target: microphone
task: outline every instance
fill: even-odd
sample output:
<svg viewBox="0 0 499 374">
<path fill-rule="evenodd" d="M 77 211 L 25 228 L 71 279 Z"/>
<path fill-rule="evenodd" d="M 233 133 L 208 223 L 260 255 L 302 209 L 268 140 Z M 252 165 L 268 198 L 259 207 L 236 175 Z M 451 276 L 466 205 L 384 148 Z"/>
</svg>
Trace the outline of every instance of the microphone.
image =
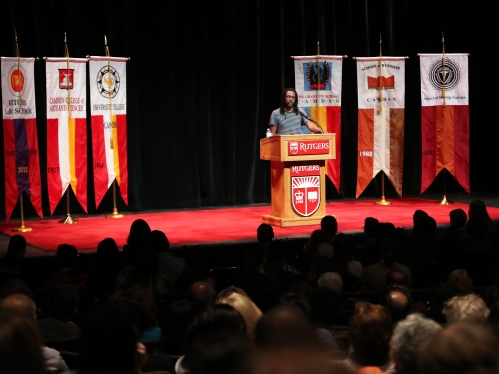
<svg viewBox="0 0 499 374">
<path fill-rule="evenodd" d="M 299 109 L 298 112 L 298 113 L 305 118 L 310 121 L 314 122 L 321 130 L 324 135 L 324 131 L 320 124 L 313 119 L 309 116 L 307 116 L 303 111 L 302 113 Z"/>
<path fill-rule="evenodd" d="M 298 110 L 299 114 L 308 120 L 315 122 L 315 120 L 314 120 L 310 117 L 305 114 L 306 113 L 299 111 L 301 110 Z"/>
</svg>

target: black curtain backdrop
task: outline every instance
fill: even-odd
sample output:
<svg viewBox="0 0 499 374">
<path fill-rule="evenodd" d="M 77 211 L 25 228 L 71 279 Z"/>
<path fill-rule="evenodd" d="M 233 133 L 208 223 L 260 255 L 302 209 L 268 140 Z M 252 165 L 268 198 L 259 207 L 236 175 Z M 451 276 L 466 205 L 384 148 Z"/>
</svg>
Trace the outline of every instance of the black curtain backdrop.
<svg viewBox="0 0 499 374">
<path fill-rule="evenodd" d="M 351 57 L 378 56 L 380 33 L 383 39 L 383 56 L 407 56 L 404 171 L 403 194 L 419 194 L 421 174 L 421 114 L 419 59 L 417 53 L 441 53 L 441 32 L 445 33 L 446 53 L 469 53 L 470 101 L 470 170 L 472 191 L 498 191 L 495 149 L 499 131 L 492 113 L 498 97 L 494 88 L 496 65 L 491 57 L 497 40 L 497 18 L 490 5 L 475 1 L 341 0 L 227 0 L 196 2 L 111 1 L 53 0 L 2 0 L 0 6 L 0 56 L 15 56 L 14 32 L 17 28 L 21 57 L 40 57 L 35 66 L 37 112 L 44 213 L 49 214 L 45 172 L 47 147 L 51 141 L 46 134 L 45 56 L 63 57 L 65 31 L 71 56 L 104 55 L 104 33 L 108 40 L 111 56 L 130 57 L 127 69 L 128 112 L 129 206 L 125 206 L 118 192 L 118 210 L 123 211 L 139 211 L 151 209 L 174 209 L 238 205 L 270 202 L 270 168 L 268 163 L 259 159 L 259 140 L 264 137 L 271 111 L 278 107 L 281 89 L 294 85 L 294 65 L 290 56 L 317 54 L 316 44 L 319 37 L 321 54 L 349 55 L 343 64 L 342 125 L 342 169 L 341 190 L 339 195 L 328 180 L 326 188 L 329 200 L 355 197 L 357 165 L 357 99 L 355 62 Z M 111 188 L 98 210 L 94 203 L 90 126 L 90 110 L 88 97 L 89 213 L 111 212 L 113 203 Z M 379 175 L 364 192 L 363 197 L 380 197 L 381 180 Z M 447 192 L 464 191 L 448 174 Z M 428 191 L 444 191 L 442 172 Z M 83 210 L 71 195 L 71 214 L 82 214 Z M 66 204 L 63 198 L 54 214 L 66 214 Z M 385 196 L 397 196 L 389 181 L 385 186 Z M 0 217 L 5 217 L 3 187 L 0 199 Z M 0 182 L 4 186 L 4 161 L 2 152 Z M 31 205 L 25 203 L 25 215 L 35 215 Z M 12 219 L 20 216 L 17 206 Z M 87 77 L 93 85 L 95 77 Z"/>
</svg>

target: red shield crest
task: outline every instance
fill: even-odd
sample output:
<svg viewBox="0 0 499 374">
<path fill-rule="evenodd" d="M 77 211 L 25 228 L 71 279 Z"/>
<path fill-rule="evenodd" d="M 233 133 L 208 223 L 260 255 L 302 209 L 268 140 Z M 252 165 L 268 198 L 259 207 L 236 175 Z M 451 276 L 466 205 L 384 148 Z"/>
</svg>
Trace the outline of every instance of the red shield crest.
<svg viewBox="0 0 499 374">
<path fill-rule="evenodd" d="M 298 142 L 289 142 L 289 153 L 292 154 L 297 154 L 298 152 Z"/>
<path fill-rule="evenodd" d="M 291 194 L 293 209 L 300 215 L 306 217 L 310 216 L 316 212 L 320 204 L 321 193 L 320 188 L 320 176 L 307 176 L 305 177 L 292 177 L 292 189 Z"/>
<path fill-rule="evenodd" d="M 59 69 L 59 88 L 62 89 L 73 89 L 73 77 L 74 69 Z"/>
</svg>

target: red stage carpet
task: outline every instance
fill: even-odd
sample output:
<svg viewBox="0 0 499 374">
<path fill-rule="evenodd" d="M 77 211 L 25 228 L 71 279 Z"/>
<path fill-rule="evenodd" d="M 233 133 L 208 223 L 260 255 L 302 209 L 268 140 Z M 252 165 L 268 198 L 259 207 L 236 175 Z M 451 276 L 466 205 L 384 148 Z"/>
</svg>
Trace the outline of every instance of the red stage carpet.
<svg viewBox="0 0 499 374">
<path fill-rule="evenodd" d="M 137 214 L 129 214 L 121 219 L 111 219 L 103 217 L 88 217 L 78 218 L 78 225 L 63 225 L 54 220 L 27 221 L 25 225 L 33 228 L 32 232 L 23 234 L 31 245 L 47 251 L 55 251 L 59 243 L 66 243 L 75 245 L 79 251 L 95 250 L 99 241 L 107 237 L 115 239 L 120 248 L 125 244 L 130 226 L 135 219 L 141 218 L 147 221 L 152 229 L 164 231 L 172 245 L 223 242 L 256 238 L 256 229 L 261 222 L 261 215 L 270 213 L 270 206 L 247 206 L 249 207 Z M 370 216 L 377 218 L 381 222 L 392 222 L 398 227 L 412 226 L 412 216 L 416 209 L 424 210 L 440 224 L 448 224 L 450 210 L 461 208 L 467 212 L 469 205 L 460 203 L 444 206 L 437 204 L 432 200 L 406 198 L 408 199 L 392 199 L 393 204 L 389 206 L 381 206 L 373 204 L 373 200 L 357 200 L 327 203 L 327 214 L 335 215 L 338 221 L 339 232 L 345 232 L 362 230 L 365 217 Z M 274 227 L 275 237 L 287 237 L 308 235 L 320 226 L 282 228 Z M 9 235 L 13 235 L 12 228 L 18 226 L 20 222 L 0 223 L 0 231 Z M 487 207 L 492 220 L 499 219 L 499 208 Z"/>
</svg>

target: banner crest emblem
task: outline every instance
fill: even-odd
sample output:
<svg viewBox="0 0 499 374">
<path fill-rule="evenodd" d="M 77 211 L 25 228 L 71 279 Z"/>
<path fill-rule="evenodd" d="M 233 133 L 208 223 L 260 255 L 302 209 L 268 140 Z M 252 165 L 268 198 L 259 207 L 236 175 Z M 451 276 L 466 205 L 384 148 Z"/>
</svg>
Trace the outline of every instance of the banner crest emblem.
<svg viewBox="0 0 499 374">
<path fill-rule="evenodd" d="M 24 92 L 25 86 L 25 73 L 23 68 L 19 66 L 19 70 L 17 65 L 14 65 L 10 70 L 8 74 L 9 74 L 9 83 L 10 81 L 9 88 L 10 90 L 13 95 L 18 97 Z"/>
<path fill-rule="evenodd" d="M 297 214 L 306 217 L 310 216 L 316 212 L 320 205 L 321 196 L 320 185 L 320 176 L 309 176 L 305 177 L 291 177 L 292 190 L 291 193 L 292 205 Z"/>
<path fill-rule="evenodd" d="M 120 86 L 120 77 L 116 69 L 112 66 L 104 65 L 99 71 L 97 75 L 97 87 L 99 92 L 103 97 L 108 98 L 114 98 L 118 93 Z"/>
<path fill-rule="evenodd" d="M 58 69 L 59 71 L 59 88 L 61 89 L 65 89 L 70 90 L 68 89 L 73 89 L 74 81 L 74 70 L 76 69 Z"/>
<path fill-rule="evenodd" d="M 305 91 L 316 90 L 318 89 L 323 90 L 332 90 L 329 82 L 331 78 L 331 63 L 325 62 L 314 63 L 312 62 L 304 64 L 304 71 L 306 72 L 304 75 L 305 80 L 304 85 Z"/>
</svg>

